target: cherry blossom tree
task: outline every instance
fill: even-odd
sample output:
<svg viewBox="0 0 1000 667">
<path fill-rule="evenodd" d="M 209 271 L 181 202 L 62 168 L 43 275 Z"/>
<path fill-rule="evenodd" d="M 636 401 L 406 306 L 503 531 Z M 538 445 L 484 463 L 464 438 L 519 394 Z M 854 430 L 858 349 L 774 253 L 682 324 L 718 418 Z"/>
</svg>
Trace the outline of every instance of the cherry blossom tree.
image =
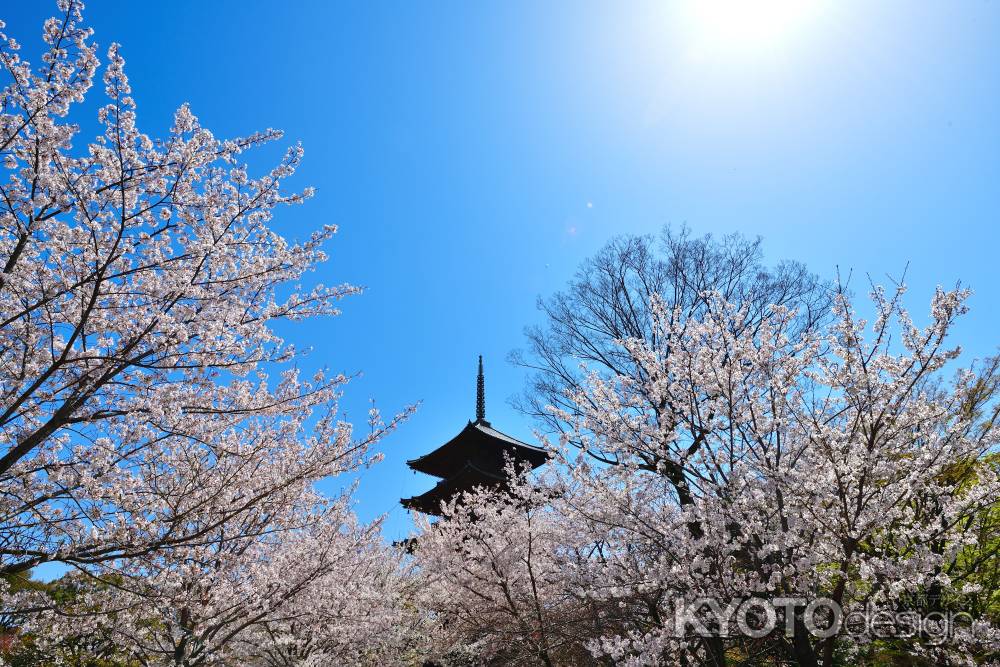
<svg viewBox="0 0 1000 667">
<path fill-rule="evenodd" d="M 11 575 L 54 560 L 80 568 L 200 544 L 221 528 L 249 525 L 320 478 L 357 467 L 369 459 L 368 448 L 384 431 L 384 425 L 358 439 L 336 416 L 336 399 L 346 379 L 318 373 L 304 381 L 293 363 L 297 353 L 273 332 L 275 321 L 337 314 L 336 301 L 358 290 L 348 285 L 297 290 L 287 289 L 326 257 L 320 246 L 336 231 L 331 225 L 292 245 L 268 226 L 276 207 L 300 203 L 312 192 L 288 193 L 281 187 L 303 158 L 301 148 L 291 148 L 276 168 L 256 179 L 237 161 L 240 153 L 281 137 L 274 129 L 236 140 L 217 140 L 184 105 L 177 112 L 168 137 L 157 141 L 141 133 L 118 45 L 109 46 L 103 80 L 107 103 L 98 114 L 104 133 L 80 148 L 73 146 L 80 128 L 66 118 L 89 89 L 98 67 L 97 49 L 82 22 L 80 2 L 61 0 L 61 16 L 46 21 L 43 34 L 47 49 L 37 69 L 19 56 L 20 46 L 5 33 L 0 41 L 0 58 L 6 79 L 0 102 L 0 150 L 7 175 L 0 184 L 0 402 L 0 513 L 0 571 Z M 279 382 L 269 380 L 268 370 L 279 369 Z"/>
<path fill-rule="evenodd" d="M 484 592 L 508 580 L 506 562 L 526 577 L 525 544 L 540 545 L 535 561 L 546 585 L 518 598 L 521 610 L 557 610 L 557 618 L 585 618 L 589 608 L 603 613 L 603 623 L 581 641 L 597 659 L 625 665 L 764 663 L 776 661 L 828 666 L 867 659 L 882 646 L 873 632 L 856 632 L 833 616 L 833 606 L 855 619 L 910 613 L 926 618 L 952 610 L 965 614 L 946 628 L 937 621 L 895 645 L 913 659 L 938 664 L 975 664 L 997 654 L 998 636 L 986 617 L 960 605 L 963 596 L 976 592 L 975 572 L 991 572 L 996 545 L 984 544 L 980 527 L 996 512 L 1000 480 L 990 456 L 998 447 L 997 358 L 946 374 L 961 352 L 947 343 L 947 335 L 966 308 L 967 290 L 938 291 L 932 299 L 928 326 L 916 327 L 902 304 L 904 288 L 872 291 L 873 321 L 859 319 L 845 290 L 835 293 L 830 318 L 817 326 L 802 327 L 794 308 L 773 305 L 760 315 L 715 293 L 704 295 L 702 311 L 693 316 L 655 296 L 650 300 L 650 335 L 617 341 L 635 373 L 619 376 L 583 368 L 579 388 L 566 392 L 573 409 L 553 408 L 569 431 L 552 448 L 555 460 L 537 482 L 546 520 L 519 524 L 511 514 L 518 504 L 479 495 L 464 496 L 459 508 L 419 536 L 418 552 L 428 543 L 439 565 L 427 565 L 447 587 L 440 613 L 459 629 L 463 619 L 489 618 L 500 605 Z M 510 626 L 488 621 L 463 633 L 486 645 L 503 645 Z"/>
<path fill-rule="evenodd" d="M 431 524 L 423 514 L 417 517 L 419 536 L 414 545 L 415 560 L 425 583 L 419 602 L 430 616 L 439 620 L 441 626 L 435 635 L 435 658 L 447 662 L 468 654 L 488 664 L 530 665 L 587 664 L 592 661 L 584 645 L 603 621 L 603 614 L 586 603 L 586 595 L 575 590 L 566 574 L 574 558 L 572 536 L 563 532 L 570 527 L 554 514 L 548 490 L 529 481 L 524 471 L 508 470 L 513 482 L 504 488 L 482 488 L 449 502 L 440 521 Z"/>
<path fill-rule="evenodd" d="M 319 371 L 306 378 L 298 371 L 302 356 L 275 333 L 275 322 L 338 314 L 337 301 L 360 291 L 352 286 L 298 288 L 297 283 L 327 257 L 321 248 L 337 230 L 329 225 L 293 244 L 270 225 L 277 208 L 302 203 L 312 191 L 290 192 L 283 185 L 301 163 L 303 149 L 293 146 L 273 169 L 255 178 L 239 160 L 241 153 L 282 137 L 276 129 L 225 141 L 203 128 L 185 104 L 176 113 L 168 136 L 158 140 L 141 133 L 119 45 L 109 45 L 102 77 L 107 102 L 97 113 L 103 133 L 84 144 L 72 115 L 90 89 L 99 68 L 98 51 L 76 0 L 59 0 L 60 15 L 45 22 L 42 63 L 35 67 L 20 56 L 20 44 L 0 32 L 0 154 L 6 174 L 0 181 L 0 525 L 0 575 L 18 578 L 42 563 L 65 563 L 78 596 L 3 595 L 3 612 L 15 615 L 40 645 L 54 646 L 85 631 L 149 664 L 216 664 L 254 633 L 298 634 L 290 625 L 306 617 L 351 619 L 355 648 L 367 613 L 361 603 L 336 597 L 383 588 L 383 600 L 398 600 L 399 564 L 380 544 L 377 525 L 360 526 L 348 509 L 349 499 L 327 500 L 313 492 L 315 482 L 378 461 L 373 445 L 409 412 L 385 421 L 372 409 L 367 431 L 359 436 L 339 415 L 337 402 L 348 378 Z"/>
<path fill-rule="evenodd" d="M 931 303 L 931 322 L 925 329 L 915 326 L 901 304 L 903 289 L 888 297 L 878 288 L 872 295 L 877 316 L 871 325 L 857 317 L 843 291 L 836 298 L 831 325 L 794 336 L 794 311 L 775 306 L 748 336 L 743 325 L 748 311 L 713 295 L 705 317 L 691 320 L 654 299 L 654 326 L 665 347 L 634 339 L 621 342 L 643 374 L 608 380 L 595 373 L 572 399 L 580 407 L 575 436 L 587 445 L 613 453 L 619 465 L 594 467 L 564 448 L 561 459 L 583 495 L 571 503 L 598 534 L 620 535 L 613 557 L 598 566 L 639 596 L 655 595 L 662 618 L 676 619 L 669 606 L 679 599 L 797 598 L 806 601 L 825 596 L 841 607 L 895 610 L 911 596 L 929 592 L 939 595 L 951 587 L 945 570 L 971 538 L 960 527 L 995 502 L 999 488 L 995 470 L 977 464 L 997 446 L 995 391 L 997 362 L 993 359 L 946 382 L 940 373 L 960 352 L 945 345 L 946 334 L 965 309 L 966 291 L 938 292 Z M 790 638 L 778 632 L 765 650 L 801 665 L 833 665 L 838 650 L 861 650 L 859 646 L 809 634 L 804 610 L 792 607 Z M 663 650 L 674 650 L 676 629 L 663 624 L 640 635 L 603 641 L 600 648 L 618 659 L 634 654 L 640 664 L 655 664 Z M 976 645 L 973 638 L 956 637 L 952 647 L 924 647 L 915 639 L 912 649 L 943 663 Z M 718 633 L 703 639 L 700 661 L 725 662 Z M 962 487 L 951 482 L 957 470 L 976 466 L 976 483 Z M 744 650 L 761 650 L 757 642 L 742 642 Z M 637 569 L 633 553 L 637 548 L 645 555 Z"/>
<path fill-rule="evenodd" d="M 429 637 L 436 624 L 419 610 L 417 603 L 421 581 L 414 575 L 412 563 L 400 549 L 386 545 L 370 530 L 371 538 L 341 555 L 332 571 L 310 582 L 306 590 L 296 596 L 283 612 L 281 620 L 260 624 L 242 636 L 232 652 L 246 664 L 268 667 L 343 665 L 420 664 L 419 656 L 427 654 Z"/>
<path fill-rule="evenodd" d="M 380 524 L 359 525 L 349 509 L 349 495 L 335 501 L 306 494 L 297 509 L 276 508 L 277 517 L 235 540 L 220 532 L 200 547 L 161 553 L 152 558 L 132 559 L 112 575 L 106 571 L 99 580 L 82 574 L 74 576 L 79 590 L 70 604 L 56 604 L 49 595 L 22 595 L 21 605 L 29 620 L 22 630 L 34 634 L 36 651 L 56 656 L 67 646 L 78 647 L 86 640 L 146 665 L 202 666 L 234 663 L 260 665 L 380 664 L 404 655 L 417 636 L 418 618 L 404 599 L 408 578 L 398 553 L 381 543 Z"/>
</svg>

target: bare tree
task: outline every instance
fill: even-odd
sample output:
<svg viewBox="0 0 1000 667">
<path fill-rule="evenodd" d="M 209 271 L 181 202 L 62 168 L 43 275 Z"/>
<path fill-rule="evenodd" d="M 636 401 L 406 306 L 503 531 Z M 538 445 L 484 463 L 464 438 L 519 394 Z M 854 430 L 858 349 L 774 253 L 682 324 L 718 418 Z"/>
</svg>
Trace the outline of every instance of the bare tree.
<svg viewBox="0 0 1000 667">
<path fill-rule="evenodd" d="M 658 237 L 629 235 L 615 238 L 582 265 L 566 289 L 538 302 L 546 323 L 526 329 L 527 349 L 513 351 L 510 361 L 533 371 L 525 391 L 514 399 L 514 406 L 537 420 L 547 432 L 572 436 L 566 421 L 548 406 L 576 415 L 579 409 L 566 397 L 582 388 L 581 363 L 590 371 L 643 379 L 643 371 L 616 341 L 627 339 L 641 339 L 656 348 L 668 350 L 671 342 L 657 339 L 650 310 L 652 296 L 659 296 L 669 308 L 678 308 L 685 319 L 701 317 L 708 305 L 707 294 L 716 291 L 726 301 L 747 308 L 747 316 L 740 324 L 748 334 L 759 326 L 772 304 L 797 309 L 796 327 L 800 332 L 814 328 L 830 314 L 833 286 L 808 271 L 800 262 L 783 261 L 770 268 L 763 263 L 762 240 L 733 233 L 719 238 L 693 236 L 689 229 L 666 226 Z M 615 462 L 599 452 L 590 452 L 607 463 Z"/>
</svg>

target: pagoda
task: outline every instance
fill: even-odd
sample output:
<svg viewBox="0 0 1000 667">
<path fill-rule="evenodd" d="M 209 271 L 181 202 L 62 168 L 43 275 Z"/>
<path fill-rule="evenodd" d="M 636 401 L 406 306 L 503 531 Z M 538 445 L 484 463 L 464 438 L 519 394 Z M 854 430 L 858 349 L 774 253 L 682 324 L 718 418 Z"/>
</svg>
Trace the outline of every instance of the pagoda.
<svg viewBox="0 0 1000 667">
<path fill-rule="evenodd" d="M 479 359 L 477 383 L 476 420 L 469 422 L 456 436 L 428 454 L 406 462 L 411 469 L 437 477 L 442 480 L 424 494 L 400 500 L 403 507 L 434 515 L 441 515 L 441 502 L 447 502 L 457 495 L 481 486 L 491 487 L 504 485 L 508 478 L 505 467 L 507 458 L 511 459 L 519 466 L 528 464 L 532 470 L 543 464 L 549 458 L 546 450 L 520 441 L 493 428 L 485 418 L 485 388 L 482 355 Z"/>
</svg>

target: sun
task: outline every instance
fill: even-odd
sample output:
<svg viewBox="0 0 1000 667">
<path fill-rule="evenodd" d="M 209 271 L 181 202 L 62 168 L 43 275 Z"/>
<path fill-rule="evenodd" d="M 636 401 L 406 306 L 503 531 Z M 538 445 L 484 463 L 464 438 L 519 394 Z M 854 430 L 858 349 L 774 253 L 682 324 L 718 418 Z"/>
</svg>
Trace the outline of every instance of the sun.
<svg viewBox="0 0 1000 667">
<path fill-rule="evenodd" d="M 823 0 L 689 0 L 680 6 L 683 31 L 690 40 L 694 51 L 698 56 L 730 55 L 747 55 L 764 52 L 782 47 L 790 38 L 801 34 L 817 17 L 824 4 Z"/>
</svg>

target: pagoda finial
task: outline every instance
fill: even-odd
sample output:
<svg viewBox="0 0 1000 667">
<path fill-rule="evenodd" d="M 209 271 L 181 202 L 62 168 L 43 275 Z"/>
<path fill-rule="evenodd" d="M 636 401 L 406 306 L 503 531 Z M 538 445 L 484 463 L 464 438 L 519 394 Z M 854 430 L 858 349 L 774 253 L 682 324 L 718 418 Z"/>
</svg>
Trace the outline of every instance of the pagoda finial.
<svg viewBox="0 0 1000 667">
<path fill-rule="evenodd" d="M 477 385 L 476 418 L 477 422 L 485 422 L 485 386 L 482 355 L 479 355 Z"/>
</svg>

